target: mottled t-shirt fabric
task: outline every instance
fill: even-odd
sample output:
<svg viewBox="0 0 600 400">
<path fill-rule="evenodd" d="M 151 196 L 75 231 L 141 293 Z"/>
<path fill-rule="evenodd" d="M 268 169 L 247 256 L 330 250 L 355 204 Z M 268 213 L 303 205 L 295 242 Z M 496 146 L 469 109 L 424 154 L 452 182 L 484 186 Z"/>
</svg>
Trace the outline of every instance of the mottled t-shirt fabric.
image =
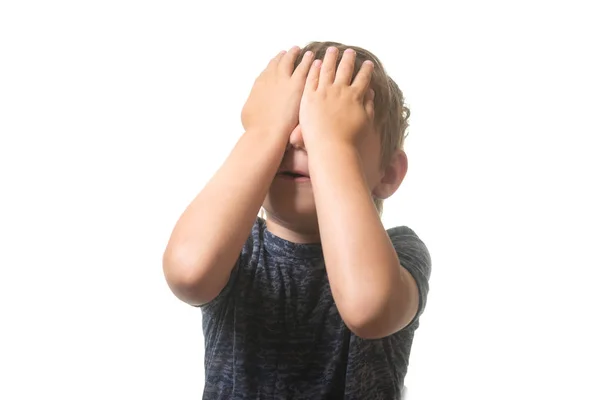
<svg viewBox="0 0 600 400">
<path fill-rule="evenodd" d="M 299 244 L 290 242 L 276 236 L 266 229 L 265 219 L 257 218 L 226 286 L 214 300 L 201 307 L 205 342 L 205 384 L 203 400 L 258 399 L 283 399 L 306 400 L 335 399 L 362 400 L 379 399 L 384 400 L 399 399 L 407 370 L 413 337 L 426 303 L 431 266 L 430 255 L 425 245 L 413 231 L 406 227 L 396 227 L 387 231 L 398 254 L 401 265 L 411 273 L 417 284 L 420 295 L 419 311 L 414 320 L 402 330 L 383 339 L 367 340 L 359 338 L 348 329 L 341 318 L 332 296 L 320 244 Z"/>
</svg>

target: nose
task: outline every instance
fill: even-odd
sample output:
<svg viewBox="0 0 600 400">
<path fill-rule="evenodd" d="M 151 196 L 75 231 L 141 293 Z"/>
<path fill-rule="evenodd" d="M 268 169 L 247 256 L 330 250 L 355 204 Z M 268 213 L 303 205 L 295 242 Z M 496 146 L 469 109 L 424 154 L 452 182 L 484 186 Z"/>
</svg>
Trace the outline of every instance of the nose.
<svg viewBox="0 0 600 400">
<path fill-rule="evenodd" d="M 297 149 L 305 150 L 305 148 L 301 130 L 300 125 L 297 125 L 295 129 L 292 132 L 289 139 L 289 144 L 292 148 Z"/>
</svg>

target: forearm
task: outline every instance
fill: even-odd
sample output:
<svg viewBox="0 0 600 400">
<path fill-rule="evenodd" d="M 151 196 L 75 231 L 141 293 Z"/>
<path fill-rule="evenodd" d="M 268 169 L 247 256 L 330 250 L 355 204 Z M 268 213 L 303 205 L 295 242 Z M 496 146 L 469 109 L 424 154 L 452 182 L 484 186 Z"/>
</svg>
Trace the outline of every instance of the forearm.
<svg viewBox="0 0 600 400">
<path fill-rule="evenodd" d="M 175 226 L 172 235 L 165 251 L 163 265 L 168 283 L 179 298 L 190 303 L 206 303 L 217 295 L 226 283 L 244 244 L 279 166 L 287 144 L 286 135 L 268 134 L 261 132 L 246 132 L 240 139 L 222 166 L 182 214 Z"/>
<path fill-rule="evenodd" d="M 359 154 L 352 145 L 324 144 L 309 150 L 311 180 L 315 197 L 319 226 L 327 270 L 333 295 L 341 315 L 349 327 L 361 336 L 370 337 L 385 336 L 396 331 L 408 323 L 409 315 L 402 312 L 411 308 L 410 302 L 414 299 L 414 282 L 409 273 L 400 266 L 398 257 L 373 203 L 372 196 L 364 175 Z"/>
</svg>

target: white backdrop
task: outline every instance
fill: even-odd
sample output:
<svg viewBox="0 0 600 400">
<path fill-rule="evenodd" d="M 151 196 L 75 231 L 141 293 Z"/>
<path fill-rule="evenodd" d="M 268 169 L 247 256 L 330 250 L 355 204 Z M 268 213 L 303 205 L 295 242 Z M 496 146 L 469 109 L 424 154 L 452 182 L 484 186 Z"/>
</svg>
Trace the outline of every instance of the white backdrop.
<svg viewBox="0 0 600 400">
<path fill-rule="evenodd" d="M 600 354 L 598 319 L 599 238 L 598 150 L 600 91 L 597 13 L 590 2 L 523 1 L 481 2 L 382 1 L 218 2 L 113 0 L 100 2 L 5 0 L 0 5 L 0 399 L 200 399 L 203 386 L 203 346 L 200 311 L 181 303 L 169 291 L 162 276 L 161 257 L 175 220 L 224 159 L 242 132 L 238 114 L 256 75 L 277 51 L 314 40 L 332 40 L 366 47 L 377 54 L 404 91 L 413 115 L 406 145 L 410 166 L 405 182 L 385 207 L 384 225 L 409 225 L 430 247 L 433 263 L 429 302 L 415 339 L 407 381 L 410 399 L 600 399 L 597 379 Z"/>
</svg>

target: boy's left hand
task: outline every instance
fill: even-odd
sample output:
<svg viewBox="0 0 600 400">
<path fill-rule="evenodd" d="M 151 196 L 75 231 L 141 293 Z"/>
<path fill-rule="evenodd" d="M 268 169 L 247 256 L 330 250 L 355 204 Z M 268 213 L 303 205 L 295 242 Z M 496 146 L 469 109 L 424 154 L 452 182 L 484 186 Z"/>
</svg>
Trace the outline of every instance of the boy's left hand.
<svg viewBox="0 0 600 400">
<path fill-rule="evenodd" d="M 332 47 L 327 50 L 323 61 L 315 60 L 309 72 L 301 101 L 299 115 L 299 121 L 305 145 L 308 151 L 313 144 L 326 143 L 331 141 L 342 142 L 356 146 L 371 126 L 374 116 L 374 92 L 369 87 L 374 67 L 372 61 L 365 61 L 353 81 L 352 79 L 356 55 L 355 51 L 350 49 L 345 51 L 336 72 L 336 64 L 339 49 Z"/>
</svg>

